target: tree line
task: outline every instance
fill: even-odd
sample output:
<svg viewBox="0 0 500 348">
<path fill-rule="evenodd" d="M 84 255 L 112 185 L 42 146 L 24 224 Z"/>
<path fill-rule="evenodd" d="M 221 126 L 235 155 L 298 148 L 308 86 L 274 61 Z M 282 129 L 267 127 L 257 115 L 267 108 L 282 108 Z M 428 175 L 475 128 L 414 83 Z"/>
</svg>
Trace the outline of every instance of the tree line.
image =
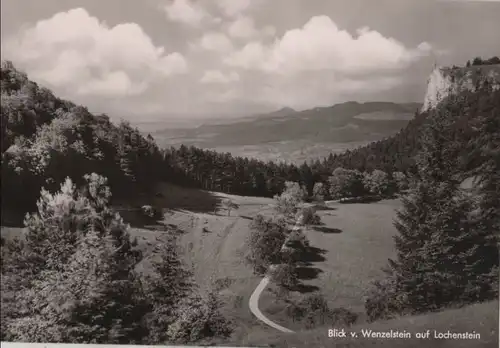
<svg viewBox="0 0 500 348">
<path fill-rule="evenodd" d="M 500 64 L 500 58 L 496 56 L 495 56 L 488 59 L 482 59 L 481 57 L 477 57 L 472 60 L 472 63 L 469 59 L 466 64 L 466 67 L 476 66 L 487 65 L 491 65 Z"/>
</svg>

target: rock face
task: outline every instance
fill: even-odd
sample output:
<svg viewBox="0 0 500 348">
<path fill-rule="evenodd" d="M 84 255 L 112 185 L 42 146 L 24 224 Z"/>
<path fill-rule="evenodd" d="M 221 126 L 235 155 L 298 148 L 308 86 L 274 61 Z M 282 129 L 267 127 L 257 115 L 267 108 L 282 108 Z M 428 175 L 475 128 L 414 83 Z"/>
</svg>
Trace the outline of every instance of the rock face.
<svg viewBox="0 0 500 348">
<path fill-rule="evenodd" d="M 489 65 L 475 66 L 464 68 L 458 68 L 438 67 L 433 70 L 428 80 L 428 85 L 422 109 L 423 112 L 433 108 L 437 106 L 441 100 L 452 94 L 455 94 L 465 90 L 474 90 L 487 81 L 490 84 L 495 88 L 500 88 L 500 64 L 495 65 Z"/>
</svg>

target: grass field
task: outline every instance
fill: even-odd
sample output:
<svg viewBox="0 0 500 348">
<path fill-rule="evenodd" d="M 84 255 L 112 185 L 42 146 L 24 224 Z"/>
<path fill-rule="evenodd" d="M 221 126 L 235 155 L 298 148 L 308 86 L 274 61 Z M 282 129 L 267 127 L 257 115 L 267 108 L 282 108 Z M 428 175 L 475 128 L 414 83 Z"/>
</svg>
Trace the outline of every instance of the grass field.
<svg viewBox="0 0 500 348">
<path fill-rule="evenodd" d="M 132 234 L 137 236 L 147 255 L 154 246 L 156 238 L 161 238 L 161 229 L 177 229 L 185 261 L 192 267 L 197 285 L 202 289 L 207 289 L 219 283 L 224 313 L 234 321 L 236 330 L 231 340 L 232 344 L 240 344 L 250 334 L 272 334 L 274 330 L 257 321 L 248 308 L 249 297 L 261 279 L 254 275 L 251 268 L 244 260 L 245 243 L 250 232 L 249 224 L 256 213 L 273 214 L 272 199 L 236 196 L 205 192 L 164 184 L 158 189 L 163 197 L 150 198 L 149 203 L 164 209 L 164 220 L 157 226 L 147 226 L 136 224 L 132 229 Z M 394 199 L 368 204 L 356 203 L 350 204 L 330 203 L 328 209 L 319 212 L 324 225 L 309 229 L 306 233 L 311 245 L 315 251 L 310 267 L 301 268 L 302 291 L 291 293 L 291 299 L 298 300 L 307 293 L 318 292 L 323 294 L 332 307 L 344 307 L 356 312 L 363 318 L 363 296 L 370 281 L 381 276 L 381 269 L 394 251 L 392 236 L 396 233 L 391 221 L 400 202 Z M 260 298 L 259 307 L 264 314 L 277 323 L 295 330 L 303 329 L 302 324 L 293 323 L 284 311 L 286 303 L 272 292 L 272 285 Z M 240 206 L 229 215 L 216 207 L 223 198 L 230 198 Z M 137 204 L 148 204 L 147 199 Z M 173 208 L 172 202 L 176 202 L 177 208 Z"/>
<path fill-rule="evenodd" d="M 329 210 L 318 211 L 324 225 L 310 228 L 305 232 L 314 252 L 311 258 L 310 267 L 299 267 L 299 275 L 302 285 L 302 292 L 294 291 L 289 294 L 289 299 L 295 301 L 308 294 L 315 292 L 321 293 L 333 308 L 343 307 L 358 314 L 358 322 L 365 321 L 364 296 L 371 281 L 383 277 L 382 268 L 387 265 L 387 258 L 394 256 L 394 243 L 392 237 L 396 234 L 396 230 L 392 223 L 396 210 L 400 205 L 399 200 L 386 200 L 368 204 L 358 203 L 347 204 L 339 203 L 329 204 Z M 294 322 L 286 315 L 285 310 L 287 303 L 270 291 L 265 291 L 261 298 L 261 310 L 272 320 L 286 327 L 296 330 L 301 329 L 303 324 Z"/>
<path fill-rule="evenodd" d="M 163 219 L 154 223 L 145 223 L 138 218 L 137 208 L 131 211 L 122 206 L 119 209 L 125 220 L 131 224 L 131 235 L 137 237 L 139 244 L 146 258 L 139 267 L 141 271 L 147 272 L 149 265 L 148 259 L 157 243 L 161 242 L 166 233 L 177 233 L 179 245 L 186 263 L 192 270 L 197 287 L 202 291 L 217 287 L 223 306 L 222 310 L 225 316 L 233 321 L 235 330 L 230 340 L 236 344 L 245 339 L 249 332 L 258 332 L 262 334 L 271 334 L 273 330 L 257 320 L 249 310 L 248 301 L 261 278 L 253 274 L 252 268 L 246 263 L 244 257 L 245 245 L 249 232 L 249 222 L 259 211 L 270 211 L 271 199 L 255 197 L 244 197 L 182 188 L 174 185 L 162 184 L 156 190 L 161 193 L 161 197 L 145 197 L 137 202 L 137 206 L 148 203 L 163 210 Z M 225 198 L 229 198 L 239 206 L 229 214 L 220 208 L 220 201 Z M 225 342 L 214 342 L 220 344 Z"/>
</svg>

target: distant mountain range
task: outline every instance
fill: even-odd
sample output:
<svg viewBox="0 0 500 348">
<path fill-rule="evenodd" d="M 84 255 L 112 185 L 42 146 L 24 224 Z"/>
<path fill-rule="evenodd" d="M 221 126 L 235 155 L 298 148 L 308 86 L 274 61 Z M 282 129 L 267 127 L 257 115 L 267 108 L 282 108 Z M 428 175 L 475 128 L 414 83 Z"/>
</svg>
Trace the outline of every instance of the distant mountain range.
<svg viewBox="0 0 500 348">
<path fill-rule="evenodd" d="M 161 146 L 178 146 L 182 144 L 230 152 L 237 155 L 246 155 L 266 159 L 283 159 L 289 161 L 301 161 L 305 158 L 316 158 L 321 155 L 344 150 L 393 135 L 406 125 L 423 104 L 417 103 L 368 102 L 364 103 L 347 102 L 327 107 L 320 107 L 299 111 L 287 107 L 268 113 L 195 125 L 191 128 L 175 128 L 166 126 L 164 130 L 159 123 L 152 134 Z"/>
</svg>

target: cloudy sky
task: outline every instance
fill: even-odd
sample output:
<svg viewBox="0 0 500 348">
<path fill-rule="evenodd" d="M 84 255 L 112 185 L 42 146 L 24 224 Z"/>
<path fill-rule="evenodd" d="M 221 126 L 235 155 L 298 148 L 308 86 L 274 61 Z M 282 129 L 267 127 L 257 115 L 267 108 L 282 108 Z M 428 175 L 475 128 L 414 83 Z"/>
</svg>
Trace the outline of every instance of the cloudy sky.
<svg viewBox="0 0 500 348">
<path fill-rule="evenodd" d="M 487 57 L 500 54 L 500 1 L 429 0 L 139 0 L 2 0 L 1 19 L 2 58 L 11 60 L 34 80 L 50 88 L 59 95 L 85 105 L 94 111 L 103 112 L 135 121 L 199 115 L 256 113 L 288 106 L 298 109 L 328 105 L 350 100 L 422 101 L 427 77 L 436 61 L 440 65 L 461 64 L 477 55 Z"/>
</svg>

